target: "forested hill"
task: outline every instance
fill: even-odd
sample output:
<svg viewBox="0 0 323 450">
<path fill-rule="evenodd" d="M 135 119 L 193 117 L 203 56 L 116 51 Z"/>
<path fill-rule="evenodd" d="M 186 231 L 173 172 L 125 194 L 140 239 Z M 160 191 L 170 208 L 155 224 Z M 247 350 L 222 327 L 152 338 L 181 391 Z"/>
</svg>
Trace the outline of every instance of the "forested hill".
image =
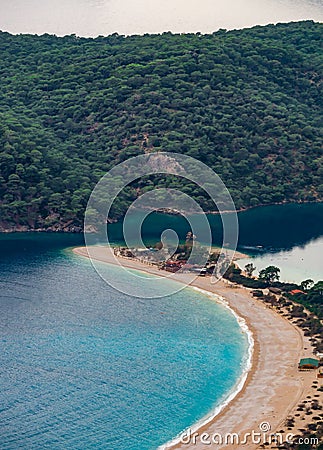
<svg viewBox="0 0 323 450">
<path fill-rule="evenodd" d="M 223 29 L 211 35 L 165 33 L 161 35 L 125 36 L 114 35 L 89 39 L 70 36 L 60 38 L 46 34 L 41 36 L 0 34 L 0 154 L 1 226 L 9 228 L 14 225 L 26 225 L 31 228 L 48 227 L 54 224 L 81 224 L 84 210 L 90 191 L 101 176 L 114 164 L 138 154 L 160 150 L 183 153 L 199 159 L 215 169 L 227 185 L 238 208 L 284 201 L 314 201 L 323 199 L 323 157 L 320 137 L 322 97 L 322 24 L 307 22 L 283 24 L 227 32 Z M 140 183 L 141 192 L 153 183 L 170 183 L 165 178 Z M 122 214 L 125 200 L 120 200 L 115 207 L 115 216 Z M 200 196 L 194 185 L 186 185 L 185 192 Z M 140 191 L 130 188 L 127 195 L 134 198 Z M 212 207 L 206 198 L 200 198 L 205 209 Z"/>
</svg>

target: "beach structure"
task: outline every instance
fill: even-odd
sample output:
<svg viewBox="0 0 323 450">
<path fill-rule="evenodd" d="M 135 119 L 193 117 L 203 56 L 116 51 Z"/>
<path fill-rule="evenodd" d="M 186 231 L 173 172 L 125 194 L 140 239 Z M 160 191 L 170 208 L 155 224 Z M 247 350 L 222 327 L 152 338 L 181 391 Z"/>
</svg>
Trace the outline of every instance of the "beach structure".
<svg viewBox="0 0 323 450">
<path fill-rule="evenodd" d="M 194 265 L 190 268 L 190 272 L 192 272 L 202 276 L 205 276 L 207 271 L 205 267 L 202 267 Z"/>
<path fill-rule="evenodd" d="M 186 263 L 186 260 L 167 260 L 162 266 L 161 268 L 169 272 L 176 272 L 180 270 L 182 270 L 186 272 L 190 272 L 198 274 L 200 276 L 205 276 L 208 270 L 204 267 L 199 266 Z"/>
<path fill-rule="evenodd" d="M 298 366 L 299 370 L 308 370 L 317 369 L 319 366 L 319 360 L 312 358 L 302 358 L 300 361 Z"/>
<path fill-rule="evenodd" d="M 178 261 L 171 260 L 167 260 L 162 268 L 167 271 L 170 272 L 176 272 L 181 269 L 182 265 L 182 263 Z"/>
</svg>

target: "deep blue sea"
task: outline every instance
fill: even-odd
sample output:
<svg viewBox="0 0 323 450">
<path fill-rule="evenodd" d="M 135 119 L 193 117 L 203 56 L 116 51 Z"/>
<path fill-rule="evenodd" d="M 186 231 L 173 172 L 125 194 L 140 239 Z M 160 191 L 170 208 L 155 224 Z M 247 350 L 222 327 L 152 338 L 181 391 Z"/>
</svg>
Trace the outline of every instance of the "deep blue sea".
<svg viewBox="0 0 323 450">
<path fill-rule="evenodd" d="M 115 291 L 99 278 L 88 260 L 75 256 L 66 247 L 82 244 L 82 237 L 77 235 L 29 234 L 0 235 L 0 271 L 0 446 L 1 450 L 34 449 L 67 449 L 142 450 L 155 449 L 204 416 L 224 400 L 241 375 L 247 356 L 248 341 L 233 315 L 225 308 L 192 289 L 186 289 L 175 295 L 161 299 L 143 300 L 126 296 Z M 117 278 L 120 269 L 111 267 Z"/>
<path fill-rule="evenodd" d="M 238 250 L 248 255 L 251 259 L 243 259 L 239 263 L 243 268 L 246 263 L 251 262 L 256 266 L 258 272 L 269 265 L 279 266 L 281 280 L 299 283 L 303 280 L 310 278 L 316 281 L 323 280 L 323 203 L 309 203 L 307 204 L 294 204 L 276 205 L 256 208 L 238 213 L 239 227 L 239 233 Z M 190 229 L 187 221 L 182 216 L 174 215 L 163 215 L 161 221 L 161 214 L 155 213 L 149 215 L 143 223 L 142 234 L 146 243 L 156 243 L 160 238 L 161 233 L 167 228 L 176 230 L 180 239 L 185 241 L 185 236 Z M 222 246 L 222 223 L 219 215 L 208 215 L 212 231 L 213 245 Z M 122 223 L 109 224 L 110 241 L 122 241 Z"/>
</svg>

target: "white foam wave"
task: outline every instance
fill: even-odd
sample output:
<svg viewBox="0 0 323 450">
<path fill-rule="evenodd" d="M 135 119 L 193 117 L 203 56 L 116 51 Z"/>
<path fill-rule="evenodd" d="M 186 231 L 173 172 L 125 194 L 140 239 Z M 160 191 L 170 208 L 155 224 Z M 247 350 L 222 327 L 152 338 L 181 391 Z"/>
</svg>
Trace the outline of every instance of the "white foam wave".
<svg viewBox="0 0 323 450">
<path fill-rule="evenodd" d="M 206 416 L 188 428 L 182 431 L 175 438 L 160 446 L 159 446 L 157 450 L 166 450 L 181 442 L 181 436 L 189 430 L 193 433 L 213 420 L 217 415 L 221 413 L 224 409 L 242 390 L 247 379 L 248 374 L 252 367 L 252 361 L 254 349 L 254 341 L 252 332 L 249 328 L 245 320 L 241 317 L 230 307 L 228 302 L 221 296 L 211 292 L 195 287 L 190 287 L 193 289 L 211 298 L 222 305 L 230 311 L 230 313 L 234 315 L 242 331 L 247 335 L 248 343 L 248 350 L 243 372 L 234 387 L 220 405 L 219 405 Z"/>
</svg>

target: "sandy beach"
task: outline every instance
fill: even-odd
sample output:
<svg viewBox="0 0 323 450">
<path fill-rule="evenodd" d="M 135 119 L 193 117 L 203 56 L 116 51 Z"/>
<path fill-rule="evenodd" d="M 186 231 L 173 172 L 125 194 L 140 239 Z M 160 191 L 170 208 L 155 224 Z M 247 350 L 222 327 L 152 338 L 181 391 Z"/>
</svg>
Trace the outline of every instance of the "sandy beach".
<svg viewBox="0 0 323 450">
<path fill-rule="evenodd" d="M 247 288 L 234 287 L 229 283 L 222 280 L 212 285 L 209 277 L 198 277 L 190 285 L 222 296 L 234 312 L 245 320 L 248 327 L 252 332 L 254 341 L 254 349 L 252 361 L 252 367 L 241 391 L 217 416 L 199 429 L 195 438 L 186 436 L 183 443 L 170 444 L 163 448 L 182 449 L 203 449 L 207 448 L 218 449 L 222 448 L 231 449 L 256 449 L 266 442 L 266 434 L 284 431 L 283 436 L 285 441 L 287 433 L 297 433 L 297 429 L 287 429 L 285 423 L 286 419 L 295 409 L 300 401 L 314 395 L 313 386 L 313 381 L 317 381 L 315 372 L 300 372 L 297 367 L 300 357 L 312 355 L 312 349 L 308 340 L 296 326 L 260 301 L 253 298 Z M 129 268 L 143 271 L 159 276 L 163 276 L 163 272 L 156 267 L 147 265 L 136 260 L 122 258 L 122 265 Z M 103 247 L 90 248 L 91 258 L 108 263 L 117 264 L 113 254 Z M 219 435 L 223 437 L 228 433 L 238 434 L 240 442 L 219 444 Z M 85 257 L 90 257 L 86 247 L 73 249 L 74 254 Z M 251 435 L 253 433 L 261 433 L 261 441 L 252 442 Z M 265 446 L 267 448 L 277 448 L 275 444 Z M 184 275 L 177 280 L 185 282 Z M 242 442 L 246 435 L 246 443 Z M 211 440 L 215 436 L 215 443 Z"/>
</svg>

